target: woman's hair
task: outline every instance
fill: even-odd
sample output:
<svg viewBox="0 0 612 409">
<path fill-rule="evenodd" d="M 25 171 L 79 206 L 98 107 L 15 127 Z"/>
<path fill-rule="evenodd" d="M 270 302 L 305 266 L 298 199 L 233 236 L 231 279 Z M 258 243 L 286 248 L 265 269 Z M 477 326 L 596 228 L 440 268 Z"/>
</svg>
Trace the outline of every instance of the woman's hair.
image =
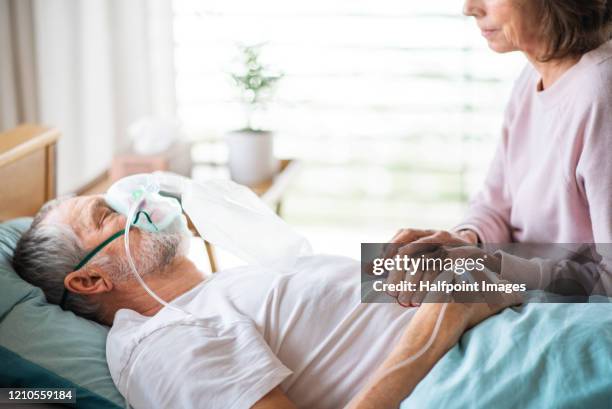
<svg viewBox="0 0 612 409">
<path fill-rule="evenodd" d="M 536 0 L 539 13 L 538 20 L 541 24 L 542 34 L 549 42 L 547 52 L 539 59 L 546 61 L 571 57 L 578 57 L 598 47 L 612 38 L 612 0 Z"/>
</svg>

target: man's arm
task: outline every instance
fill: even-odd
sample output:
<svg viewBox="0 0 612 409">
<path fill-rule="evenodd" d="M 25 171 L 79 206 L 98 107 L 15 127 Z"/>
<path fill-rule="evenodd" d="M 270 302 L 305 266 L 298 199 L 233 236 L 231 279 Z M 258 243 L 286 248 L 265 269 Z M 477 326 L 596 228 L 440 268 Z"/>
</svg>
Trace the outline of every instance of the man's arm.
<svg viewBox="0 0 612 409">
<path fill-rule="evenodd" d="M 448 304 L 438 333 L 433 343 L 419 358 L 406 365 L 397 366 L 414 355 L 428 343 L 444 304 L 423 304 L 412 319 L 398 343 L 362 390 L 351 400 L 346 409 L 396 409 L 444 354 L 456 344 L 465 331 L 508 306 L 515 304 L 520 300 L 510 297 L 505 299 L 503 305 L 490 305 L 482 303 L 463 304 L 455 303 Z M 278 386 L 254 405 L 251 409 L 295 409 L 296 407 Z M 394 366 L 398 369 L 389 372 Z"/>
<path fill-rule="evenodd" d="M 298 409 L 288 398 L 280 388 L 281 387 L 276 387 L 255 404 L 251 409 Z"/>
<path fill-rule="evenodd" d="M 468 314 L 466 314 L 466 307 L 460 304 L 449 304 L 437 337 L 429 349 L 419 358 L 410 364 L 381 378 L 386 371 L 410 357 L 422 348 L 428 342 L 443 304 L 424 304 L 417 312 L 411 321 L 397 345 L 377 370 L 371 379 L 361 391 L 349 404 L 347 409 L 362 409 L 397 408 L 401 402 L 425 376 L 435 364 L 458 340 L 467 327 L 468 323 Z M 297 408 L 278 387 L 277 387 L 254 405 L 251 409 L 292 409 Z"/>
<path fill-rule="evenodd" d="M 433 332 L 438 317 L 442 309 L 443 304 L 423 304 L 412 319 L 399 342 L 358 395 L 349 404 L 347 409 L 375 409 L 397 408 L 403 399 L 407 397 L 437 362 L 451 347 L 455 345 L 465 331 L 488 317 L 500 311 L 506 306 L 489 306 L 485 304 L 465 304 L 451 303 L 447 308 L 437 336 L 426 352 L 417 359 L 390 372 L 389 369 L 397 366 L 417 353 L 428 341 Z"/>
</svg>

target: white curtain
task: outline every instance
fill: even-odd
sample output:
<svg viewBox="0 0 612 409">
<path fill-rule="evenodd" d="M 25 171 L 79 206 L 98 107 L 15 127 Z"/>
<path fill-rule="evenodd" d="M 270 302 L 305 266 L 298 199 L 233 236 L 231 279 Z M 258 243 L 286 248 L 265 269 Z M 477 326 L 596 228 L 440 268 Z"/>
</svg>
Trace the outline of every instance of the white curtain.
<svg viewBox="0 0 612 409">
<path fill-rule="evenodd" d="M 32 4 L 31 0 L 0 0 L 0 131 L 10 129 L 23 122 L 34 122 L 38 120 L 36 76 L 35 71 L 35 53 L 33 33 Z"/>
<path fill-rule="evenodd" d="M 125 150 L 128 145 L 126 130 L 130 123 L 143 116 L 173 116 L 175 111 L 175 103 L 171 0 L 0 0 L 2 19 L 6 18 L 4 8 L 12 12 L 7 17 L 13 22 L 16 4 L 30 3 L 31 25 L 25 28 L 32 36 L 35 73 L 31 83 L 36 91 L 30 95 L 37 110 L 31 120 L 57 127 L 63 134 L 58 150 L 58 190 L 60 194 L 72 191 L 101 174 L 110 166 L 113 154 Z M 20 24 L 12 24 L 12 31 L 20 32 Z M 10 55 L 14 60 L 15 52 L 5 55 L 3 46 L 1 58 Z M 5 100 L 1 101 L 0 110 L 5 111 Z"/>
</svg>

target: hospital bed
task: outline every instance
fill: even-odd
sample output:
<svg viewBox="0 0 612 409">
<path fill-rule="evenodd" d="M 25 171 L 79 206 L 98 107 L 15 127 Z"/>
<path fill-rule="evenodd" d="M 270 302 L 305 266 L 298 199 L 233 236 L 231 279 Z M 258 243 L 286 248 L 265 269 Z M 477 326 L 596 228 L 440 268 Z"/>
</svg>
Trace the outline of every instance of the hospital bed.
<svg viewBox="0 0 612 409">
<path fill-rule="evenodd" d="M 105 341 L 108 328 L 84 319 L 53 305 L 47 303 L 41 290 L 30 285 L 20 278 L 12 268 L 10 262 L 16 243 L 42 205 L 56 196 L 56 147 L 61 134 L 58 130 L 36 125 L 24 125 L 0 135 L 0 387 L 67 387 L 76 389 L 80 408 L 101 408 L 116 409 L 123 406 L 123 399 L 114 386 L 106 364 L 105 351 Z M 267 199 L 277 202 L 281 199 L 270 196 L 280 184 L 275 181 L 274 186 L 267 187 L 262 193 L 270 194 Z M 205 247 L 211 271 L 215 271 L 210 247 Z M 41 408 L 46 404 L 38 403 L 32 407 Z"/>
<path fill-rule="evenodd" d="M 466 333 L 455 347 L 451 349 L 403 403 L 402 408 L 470 407 L 475 408 L 572 408 L 583 407 L 612 408 L 612 316 L 608 299 L 600 304 L 584 304 L 566 307 L 560 304 L 531 305 L 507 310 Z M 58 306 L 47 304 L 41 291 L 20 279 L 9 264 L 14 245 L 29 224 L 30 219 L 45 202 L 55 197 L 56 145 L 61 134 L 56 130 L 39 126 L 25 125 L 0 135 L 0 223 L 0 257 L 0 387 L 59 387 L 74 388 L 77 393 L 78 408 L 115 409 L 123 407 L 123 399 L 113 385 L 106 363 L 104 346 L 107 328 L 62 310 Z M 14 407 L 49 408 L 76 407 L 38 403 Z"/>
<path fill-rule="evenodd" d="M 2 203 L 0 207 L 0 222 L 18 217 L 34 215 L 45 202 L 55 197 L 56 191 L 56 145 L 60 135 L 58 131 L 54 129 L 33 125 L 24 125 L 10 131 L 0 134 L 0 196 Z"/>
</svg>

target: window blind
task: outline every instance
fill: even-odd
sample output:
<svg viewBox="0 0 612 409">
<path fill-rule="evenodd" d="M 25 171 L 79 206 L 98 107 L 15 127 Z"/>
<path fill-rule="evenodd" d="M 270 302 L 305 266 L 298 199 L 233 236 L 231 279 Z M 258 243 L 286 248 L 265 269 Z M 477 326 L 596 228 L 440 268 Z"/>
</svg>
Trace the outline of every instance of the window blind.
<svg viewBox="0 0 612 409">
<path fill-rule="evenodd" d="M 489 50 L 474 21 L 461 15 L 462 2 L 446 0 L 431 2 L 408 2 L 404 0 L 314 0 L 306 2 L 271 0 L 232 0 L 214 1 L 174 0 L 175 61 L 177 76 L 177 99 L 179 115 L 188 133 L 203 143 L 193 155 L 223 154 L 223 133 L 243 126 L 244 112 L 229 76 L 240 53 L 235 45 L 264 43 L 261 60 L 285 74 L 262 120 L 264 126 L 275 131 L 277 156 L 301 159 L 303 170 L 285 200 L 285 218 L 299 226 L 349 232 L 356 229 L 363 235 L 369 231 L 371 240 L 403 226 L 448 228 L 460 220 L 468 199 L 481 183 L 500 135 L 504 105 L 525 61 L 519 53 L 499 55 Z"/>
</svg>

